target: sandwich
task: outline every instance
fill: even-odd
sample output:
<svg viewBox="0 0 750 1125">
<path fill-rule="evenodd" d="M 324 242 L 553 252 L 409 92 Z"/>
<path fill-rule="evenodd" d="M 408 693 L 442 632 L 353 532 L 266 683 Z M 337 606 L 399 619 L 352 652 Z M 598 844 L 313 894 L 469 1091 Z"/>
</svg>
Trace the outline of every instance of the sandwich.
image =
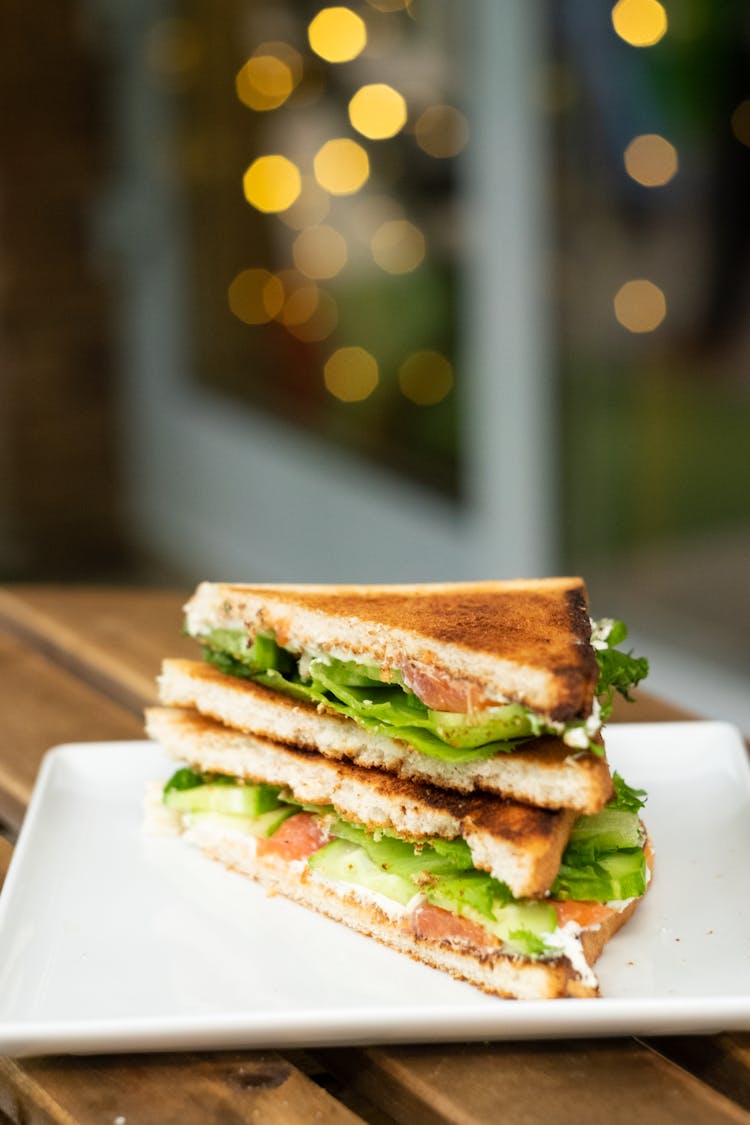
<svg viewBox="0 0 750 1125">
<path fill-rule="evenodd" d="M 147 731 L 180 766 L 151 800 L 152 824 L 187 835 L 212 857 L 266 886 L 420 960 L 501 997 L 532 998 L 597 995 L 598 985 L 591 967 L 608 940 L 632 914 L 650 879 L 651 852 L 639 814 L 643 796 L 607 769 L 600 729 L 614 687 L 627 692 L 643 664 L 604 680 L 587 619 L 579 613 L 585 594 L 578 579 L 532 583 L 489 583 L 431 587 L 258 587 L 203 584 L 187 607 L 187 628 L 203 646 L 210 662 L 166 661 L 160 680 L 161 706 L 147 710 Z M 601 627 L 601 652 L 613 653 L 620 626 Z M 543 612 L 550 613 L 546 666 Z"/>
<path fill-rule="evenodd" d="M 186 607 L 185 630 L 202 645 L 206 663 L 170 661 L 163 666 L 161 701 L 194 708 L 238 728 L 440 786 L 467 792 L 483 789 L 549 808 L 566 807 L 593 814 L 602 808 L 613 792 L 600 734 L 617 690 L 624 695 L 647 673 L 647 662 L 618 649 L 626 634 L 621 623 L 605 620 L 592 627 L 583 581 L 564 579 L 386 587 L 256 586 L 202 583 Z"/>
</svg>

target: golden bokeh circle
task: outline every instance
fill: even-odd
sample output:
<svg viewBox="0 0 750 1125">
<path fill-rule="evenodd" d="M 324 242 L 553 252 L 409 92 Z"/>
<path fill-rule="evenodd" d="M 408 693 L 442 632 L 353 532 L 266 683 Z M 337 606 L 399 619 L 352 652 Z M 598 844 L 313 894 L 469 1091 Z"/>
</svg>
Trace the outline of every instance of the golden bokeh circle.
<svg viewBox="0 0 750 1125">
<path fill-rule="evenodd" d="M 294 79 L 292 71 L 288 64 L 273 54 L 254 54 L 243 66 L 236 76 L 235 85 L 238 98 L 247 106 L 257 111 L 265 112 L 278 108 L 287 100 L 294 88 Z"/>
<path fill-rule="evenodd" d="M 274 154 L 257 158 L 249 167 L 243 176 L 243 189 L 246 200 L 258 210 L 268 214 L 283 211 L 290 207 L 299 195 L 301 188 L 301 177 L 298 169 L 294 163 L 282 155 Z"/>
<path fill-rule="evenodd" d="M 368 179 L 370 170 L 368 153 L 356 142 L 348 138 L 337 138 L 328 141 L 319 149 L 314 158 L 313 165 L 315 176 L 320 186 L 333 195 L 343 195 L 352 194 L 359 190 Z"/>
<path fill-rule="evenodd" d="M 416 121 L 414 126 L 416 142 L 423 151 L 434 158 L 454 158 L 466 145 L 469 139 L 469 126 L 465 115 L 453 105 L 438 104 L 426 108 Z"/>
<path fill-rule="evenodd" d="M 308 27 L 308 40 L 313 51 L 320 57 L 330 63 L 341 63 L 350 61 L 358 56 L 365 48 L 367 41 L 367 30 L 363 19 L 350 9 L 342 6 L 323 8 L 311 21 Z"/>
<path fill-rule="evenodd" d="M 668 19 L 666 10 L 659 0 L 618 0 L 611 12 L 612 23 L 617 35 L 630 45 L 637 47 L 646 47 L 653 46 L 661 40 L 668 30 Z"/>
<path fill-rule="evenodd" d="M 365 400 L 376 388 L 379 376 L 377 362 L 373 355 L 360 346 L 340 348 L 333 352 L 324 366 L 324 379 L 326 387 L 333 396 L 343 402 L 356 402 Z"/>
<path fill-rule="evenodd" d="M 625 283 L 618 291 L 614 298 L 614 309 L 616 318 L 621 325 L 629 331 L 636 334 L 648 333 L 658 328 L 665 318 L 667 310 L 664 293 L 657 285 L 646 279 L 635 279 Z"/>
<path fill-rule="evenodd" d="M 320 224 L 308 227 L 300 232 L 293 244 L 293 255 L 296 267 L 304 275 L 313 279 L 330 279 L 341 271 L 346 264 L 348 257 L 346 240 L 340 232 L 331 226 Z"/>
<path fill-rule="evenodd" d="M 361 87 L 350 100 L 348 108 L 349 119 L 354 129 L 369 139 L 387 139 L 396 135 L 405 125 L 407 118 L 406 100 L 397 90 L 385 83 L 375 83 Z"/>
<path fill-rule="evenodd" d="M 318 289 L 316 307 L 308 318 L 298 323 L 291 323 L 287 324 L 288 331 L 302 342 L 310 343 L 319 342 L 329 337 L 334 331 L 338 324 L 338 307 L 334 299 L 327 291 Z"/>
<path fill-rule="evenodd" d="M 235 316 L 246 324 L 255 325 L 267 323 L 279 314 L 284 303 L 284 288 L 279 278 L 263 268 L 249 268 L 238 273 L 229 285 L 228 298 L 229 308 Z"/>
<path fill-rule="evenodd" d="M 373 258 L 380 268 L 391 274 L 401 274 L 413 271 L 422 263 L 426 251 L 424 235 L 420 229 L 407 220 L 388 220 L 380 225 L 372 236 L 370 245 Z"/>
<path fill-rule="evenodd" d="M 314 315 L 318 306 L 320 292 L 315 284 L 311 283 L 305 285 L 300 285 L 293 289 L 286 297 L 278 319 L 286 326 L 297 326 L 306 322 Z"/>
<path fill-rule="evenodd" d="M 624 160 L 626 171 L 639 184 L 650 187 L 662 186 L 668 183 L 678 171 L 678 157 L 676 148 L 663 137 L 657 134 L 643 134 L 633 138 L 625 149 Z"/>
<path fill-rule="evenodd" d="M 731 126 L 733 134 L 738 141 L 744 145 L 750 147 L 750 99 L 744 99 L 735 109 L 731 117 Z"/>
<path fill-rule="evenodd" d="M 312 175 L 301 175 L 301 192 L 292 205 L 279 216 L 287 226 L 297 230 L 302 230 L 307 227 L 321 223 L 326 217 L 330 209 L 330 196 L 320 186 Z"/>
<path fill-rule="evenodd" d="M 449 360 L 439 352 L 430 350 L 420 350 L 409 355 L 400 366 L 398 375 L 400 390 L 406 398 L 419 405 L 433 405 L 443 400 L 453 388 L 453 369 Z"/>
</svg>

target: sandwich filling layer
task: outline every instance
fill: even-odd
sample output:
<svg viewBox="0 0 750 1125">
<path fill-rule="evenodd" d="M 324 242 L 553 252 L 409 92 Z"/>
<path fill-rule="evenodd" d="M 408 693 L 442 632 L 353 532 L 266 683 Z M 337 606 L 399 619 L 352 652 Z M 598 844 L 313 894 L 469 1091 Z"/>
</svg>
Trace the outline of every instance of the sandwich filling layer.
<svg viewBox="0 0 750 1125">
<path fill-rule="evenodd" d="M 220 839 L 235 839 L 252 852 L 253 859 L 294 869 L 308 880 L 353 892 L 371 902 L 415 937 L 544 961 L 566 956 L 583 980 L 588 969 L 582 955 L 581 934 L 606 926 L 645 892 L 648 880 L 643 831 L 638 814 L 645 795 L 630 788 L 615 774 L 616 797 L 599 815 L 578 817 L 549 895 L 538 899 L 516 899 L 506 885 L 473 865 L 470 848 L 464 839 L 409 840 L 387 830 L 374 831 L 339 817 L 332 808 L 300 803 L 290 791 L 264 784 L 248 784 L 224 774 L 202 774 L 185 767 L 174 774 L 160 793 L 161 816 L 174 831 L 185 832 L 208 849 Z"/>
<path fill-rule="evenodd" d="M 598 737 L 602 723 L 610 716 L 615 692 L 629 699 L 629 691 L 648 673 L 648 662 L 617 649 L 627 635 L 624 624 L 608 620 L 593 624 L 591 641 L 600 671 L 590 715 L 566 722 L 557 722 L 517 702 L 476 701 L 469 711 L 452 710 L 457 701 L 449 686 L 424 675 L 415 678 L 408 669 L 380 668 L 309 650 L 296 653 L 279 645 L 273 632 L 257 632 L 252 639 L 242 628 L 214 628 L 198 635 L 206 659 L 224 673 L 253 681 L 316 707 L 350 718 L 367 730 L 401 740 L 426 755 L 449 762 L 464 762 L 489 758 L 500 752 L 510 752 L 539 735 L 550 734 L 561 738 L 571 748 L 603 753 Z"/>
</svg>

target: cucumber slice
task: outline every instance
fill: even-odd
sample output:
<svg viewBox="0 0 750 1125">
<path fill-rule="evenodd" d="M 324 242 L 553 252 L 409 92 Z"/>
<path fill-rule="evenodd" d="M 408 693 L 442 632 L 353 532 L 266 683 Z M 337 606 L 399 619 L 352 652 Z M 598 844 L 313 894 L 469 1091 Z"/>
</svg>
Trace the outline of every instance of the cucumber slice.
<svg viewBox="0 0 750 1125">
<path fill-rule="evenodd" d="M 245 785 L 215 784 L 210 783 L 187 789 L 171 789 L 165 792 L 163 800 L 166 806 L 182 811 L 227 813 L 255 817 L 279 807 L 278 789 L 265 785 Z"/>
<path fill-rule="evenodd" d="M 414 883 L 408 878 L 383 869 L 371 860 L 362 848 L 343 839 L 336 839 L 309 857 L 309 865 L 320 874 L 329 879 L 362 886 L 405 906 L 414 896 L 417 891 Z"/>
<path fill-rule="evenodd" d="M 638 813 L 616 809 L 604 809 L 601 813 L 579 817 L 575 824 L 565 851 L 570 856 L 579 852 L 595 857 L 603 853 L 639 847 L 641 843 L 641 832 Z"/>
<path fill-rule="evenodd" d="M 427 713 L 434 726 L 435 734 L 453 747 L 472 749 L 488 743 L 526 737 L 533 733 L 533 724 L 528 710 L 517 703 L 493 709 L 480 724 L 467 715 L 442 711 L 431 710 Z"/>
<path fill-rule="evenodd" d="M 494 918 L 490 918 L 467 904 L 463 904 L 458 910 L 456 899 L 440 893 L 440 883 L 434 889 L 427 891 L 427 897 L 432 904 L 453 913 L 457 913 L 477 923 L 506 943 L 513 944 L 513 935 L 519 932 L 527 932 L 534 935 L 548 934 L 557 928 L 557 916 L 555 907 L 551 904 L 536 901 L 503 903 L 496 900 L 493 908 Z"/>
<path fill-rule="evenodd" d="M 622 900 L 641 896 L 646 890 L 646 867 L 645 856 L 642 850 L 638 849 L 632 852 L 620 852 L 612 855 L 601 857 L 598 861 L 599 865 L 606 871 L 610 879 L 612 892 L 608 901 L 617 900 Z"/>
<path fill-rule="evenodd" d="M 204 825 L 220 830 L 227 830 L 254 837 L 270 837 L 288 817 L 293 816 L 296 810 L 288 806 L 283 806 L 256 817 L 252 817 L 229 813 L 215 812 L 189 812 L 189 824 L 197 826 Z"/>
</svg>

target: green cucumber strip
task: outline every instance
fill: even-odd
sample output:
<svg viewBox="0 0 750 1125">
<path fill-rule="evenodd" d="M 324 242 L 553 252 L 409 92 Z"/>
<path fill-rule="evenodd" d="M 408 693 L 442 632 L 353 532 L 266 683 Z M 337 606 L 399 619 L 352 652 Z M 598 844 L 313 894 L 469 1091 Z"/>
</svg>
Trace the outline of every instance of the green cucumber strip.
<svg viewBox="0 0 750 1125">
<path fill-rule="evenodd" d="M 576 821 L 564 853 L 569 861 L 574 855 L 583 861 L 595 860 L 600 855 L 625 849 L 638 848 L 642 842 L 642 834 L 638 814 L 619 809 L 606 808 L 600 813 L 580 818 Z"/>
<path fill-rule="evenodd" d="M 185 789 L 170 788 L 164 791 L 164 804 L 171 808 L 191 812 L 209 812 L 228 813 L 254 817 L 279 807 L 278 789 L 270 786 L 249 784 L 239 785 L 209 783 Z"/>
<path fill-rule="evenodd" d="M 406 905 L 418 891 L 414 882 L 404 874 L 386 869 L 374 862 L 362 847 L 343 838 L 336 838 L 311 855 L 308 861 L 311 868 L 327 878 L 361 886 L 380 894 L 402 905 Z"/>
<path fill-rule="evenodd" d="M 223 812 L 203 811 L 189 813 L 191 823 L 196 825 L 205 824 L 220 829 L 230 830 L 254 837 L 271 837 L 284 821 L 295 814 L 295 809 L 289 806 L 283 806 L 255 817 Z"/>
</svg>

